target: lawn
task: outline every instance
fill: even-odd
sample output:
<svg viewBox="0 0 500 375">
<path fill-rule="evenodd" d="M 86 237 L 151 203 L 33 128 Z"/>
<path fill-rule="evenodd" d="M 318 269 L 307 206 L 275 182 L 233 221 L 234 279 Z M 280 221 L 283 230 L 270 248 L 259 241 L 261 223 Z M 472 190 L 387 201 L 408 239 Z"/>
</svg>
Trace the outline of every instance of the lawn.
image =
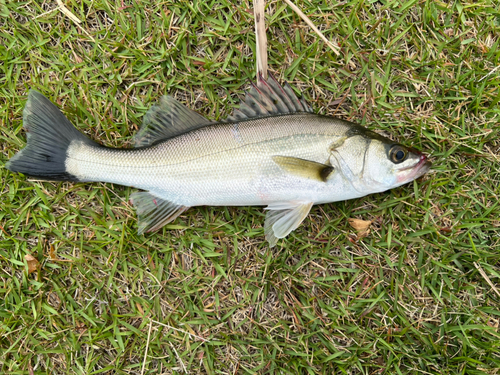
<svg viewBox="0 0 500 375">
<path fill-rule="evenodd" d="M 10 173 L 2 166 L 27 142 L 21 117 L 30 87 L 49 97 L 82 132 L 108 146 L 129 148 L 147 110 L 166 93 L 215 121 L 227 117 L 255 78 L 255 43 L 252 2 L 220 0 L 193 1 L 63 0 L 70 13 L 59 10 L 56 1 L 0 1 L 0 6 L 0 226 L 0 374 L 500 374 L 500 138 L 500 6 L 497 0 L 470 1 L 393 0 L 363 1 L 298 0 L 294 1 L 340 50 L 338 57 L 283 1 L 268 1 L 266 15 L 270 72 L 302 93 L 316 112 L 354 121 L 430 154 L 434 170 L 419 180 L 387 192 L 348 201 L 315 206 L 299 229 L 270 249 L 264 238 L 264 215 L 262 207 L 194 207 L 157 232 L 138 236 L 136 214 L 128 199 L 135 189 L 108 184 L 40 182 Z M 372 221 L 369 235 L 360 237 L 348 219 Z"/>
</svg>

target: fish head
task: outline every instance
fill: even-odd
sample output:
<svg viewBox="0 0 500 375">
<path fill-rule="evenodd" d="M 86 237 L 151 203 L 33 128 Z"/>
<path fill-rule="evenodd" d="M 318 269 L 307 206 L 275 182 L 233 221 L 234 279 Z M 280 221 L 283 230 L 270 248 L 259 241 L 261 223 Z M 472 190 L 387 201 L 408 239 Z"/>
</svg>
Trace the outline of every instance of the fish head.
<svg viewBox="0 0 500 375">
<path fill-rule="evenodd" d="M 363 195 L 385 191 L 412 181 L 429 171 L 431 164 L 423 153 L 412 148 L 400 144 L 369 130 L 360 127 L 356 133 L 346 139 L 342 146 L 332 151 L 331 163 L 341 171 L 345 178 L 349 180 L 355 189 Z"/>
<path fill-rule="evenodd" d="M 398 143 L 374 140 L 371 143 L 367 153 L 367 158 L 363 173 L 364 177 L 368 182 L 372 181 L 377 183 L 385 190 L 393 188 L 410 182 L 418 178 L 430 170 L 431 164 L 427 159 L 426 155 L 412 148 L 404 146 Z"/>
</svg>

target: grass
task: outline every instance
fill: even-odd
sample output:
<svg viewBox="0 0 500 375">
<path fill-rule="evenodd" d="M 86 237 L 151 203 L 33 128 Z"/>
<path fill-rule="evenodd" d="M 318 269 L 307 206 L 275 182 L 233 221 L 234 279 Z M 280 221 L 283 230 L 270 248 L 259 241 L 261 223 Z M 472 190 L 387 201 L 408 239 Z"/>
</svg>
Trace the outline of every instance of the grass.
<svg viewBox="0 0 500 375">
<path fill-rule="evenodd" d="M 267 15 L 270 70 L 302 92 L 316 111 L 355 121 L 432 154 L 435 171 L 417 181 L 381 194 L 314 207 L 307 220 L 276 248 L 268 249 L 263 234 L 264 213 L 260 207 L 194 207 L 157 233 L 137 236 L 135 212 L 127 201 L 133 189 L 107 184 L 78 184 L 32 181 L 1 168 L 0 202 L 0 373 L 13 374 L 254 374 L 500 374 L 500 219 L 499 194 L 500 7 L 495 0 L 442 2 L 421 0 L 345 1 L 308 0 L 296 2 L 329 39 L 338 42 L 342 53 L 338 58 L 281 1 L 268 1 Z M 106 0 L 63 2 L 82 22 L 79 26 L 49 2 L 17 1 L 0 1 L 0 167 L 26 144 L 21 115 L 29 88 L 40 90 L 61 107 L 73 123 L 91 137 L 109 146 L 129 147 L 145 113 L 162 94 L 169 93 L 211 119 L 224 119 L 238 103 L 249 80 L 254 80 L 254 41 L 251 3 L 224 0 L 155 2 Z M 348 218 L 373 220 L 370 235 L 358 240 Z M 26 255 L 33 255 L 39 267 L 30 274 Z"/>
</svg>

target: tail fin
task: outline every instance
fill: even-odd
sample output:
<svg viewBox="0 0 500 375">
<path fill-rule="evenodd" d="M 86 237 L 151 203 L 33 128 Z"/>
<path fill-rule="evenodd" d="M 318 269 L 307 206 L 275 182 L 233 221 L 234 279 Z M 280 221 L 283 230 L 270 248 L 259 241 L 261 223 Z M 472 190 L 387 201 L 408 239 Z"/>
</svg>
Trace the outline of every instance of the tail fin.
<svg viewBox="0 0 500 375">
<path fill-rule="evenodd" d="M 19 152 L 7 162 L 6 168 L 13 172 L 19 172 L 32 177 L 37 177 L 48 180 L 60 180 L 79 181 L 78 177 L 66 172 L 65 164 L 68 148 L 73 141 L 79 141 L 91 145 L 98 146 L 98 144 L 88 138 L 76 129 L 54 104 L 37 91 L 31 90 L 23 114 L 23 125 L 27 133 L 27 146 Z"/>
</svg>

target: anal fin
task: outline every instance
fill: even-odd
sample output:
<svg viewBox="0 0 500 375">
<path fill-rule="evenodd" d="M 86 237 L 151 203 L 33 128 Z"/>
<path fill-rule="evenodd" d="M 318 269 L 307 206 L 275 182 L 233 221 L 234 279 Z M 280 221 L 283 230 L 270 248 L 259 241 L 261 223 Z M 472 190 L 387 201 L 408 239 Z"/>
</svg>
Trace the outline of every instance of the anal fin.
<svg viewBox="0 0 500 375">
<path fill-rule="evenodd" d="M 312 202 L 281 202 L 272 204 L 264 209 L 269 210 L 266 215 L 264 229 L 266 238 L 269 243 L 270 247 L 276 246 L 278 239 L 286 237 L 289 233 L 296 229 L 306 217 L 314 203 Z"/>
<path fill-rule="evenodd" d="M 131 195 L 131 200 L 137 211 L 138 219 L 138 233 L 140 234 L 157 230 L 163 226 L 174 220 L 182 213 L 190 207 L 176 204 L 172 202 L 156 197 L 148 192 L 136 192 Z"/>
</svg>

